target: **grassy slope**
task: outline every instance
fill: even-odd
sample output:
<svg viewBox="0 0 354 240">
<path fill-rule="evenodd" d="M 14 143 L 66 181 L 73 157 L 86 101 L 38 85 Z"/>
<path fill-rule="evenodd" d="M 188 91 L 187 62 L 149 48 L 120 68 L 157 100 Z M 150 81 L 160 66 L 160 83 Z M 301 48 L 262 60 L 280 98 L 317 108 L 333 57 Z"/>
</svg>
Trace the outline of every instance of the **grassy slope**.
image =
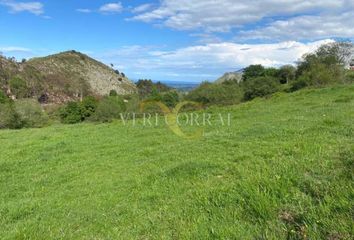
<svg viewBox="0 0 354 240">
<path fill-rule="evenodd" d="M 258 100 L 242 105 L 226 108 L 214 108 L 212 112 L 233 112 L 232 128 L 209 127 L 205 138 L 198 140 L 185 140 L 174 135 L 165 127 L 124 126 L 120 122 L 99 125 L 87 124 L 72 126 L 53 126 L 48 128 L 0 132 L 0 227 L 0 239 L 227 239 L 295 239 L 309 236 L 313 239 L 324 239 L 328 237 L 340 237 L 349 238 L 353 236 L 353 214 L 354 104 L 354 86 L 317 90 L 307 90 L 288 95 L 277 95 L 267 100 Z"/>
</svg>

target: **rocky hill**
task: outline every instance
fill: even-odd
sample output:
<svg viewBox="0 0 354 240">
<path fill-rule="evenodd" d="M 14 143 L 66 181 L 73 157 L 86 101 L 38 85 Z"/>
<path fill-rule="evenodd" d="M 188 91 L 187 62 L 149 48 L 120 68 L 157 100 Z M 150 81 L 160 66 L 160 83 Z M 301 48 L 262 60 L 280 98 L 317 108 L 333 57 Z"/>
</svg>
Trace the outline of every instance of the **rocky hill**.
<svg viewBox="0 0 354 240">
<path fill-rule="evenodd" d="M 25 90 L 21 92 L 21 97 L 36 97 L 41 99 L 46 102 L 50 102 L 59 103 L 77 99 L 87 95 L 92 95 L 101 96 L 109 94 L 110 90 L 115 90 L 119 94 L 123 95 L 137 92 L 135 84 L 128 79 L 123 73 L 120 73 L 102 63 L 95 60 L 84 54 L 74 51 L 65 52 L 40 58 L 34 58 L 24 62 L 18 63 L 10 59 L 0 58 L 0 79 L 1 87 L 7 94 L 16 96 L 15 91 L 22 81 L 26 88 Z"/>
<path fill-rule="evenodd" d="M 238 83 L 242 81 L 243 70 L 241 70 L 234 72 L 230 72 L 226 73 L 221 77 L 215 81 L 215 83 L 220 84 L 226 81 L 231 81 L 229 80 L 237 81 Z"/>
</svg>

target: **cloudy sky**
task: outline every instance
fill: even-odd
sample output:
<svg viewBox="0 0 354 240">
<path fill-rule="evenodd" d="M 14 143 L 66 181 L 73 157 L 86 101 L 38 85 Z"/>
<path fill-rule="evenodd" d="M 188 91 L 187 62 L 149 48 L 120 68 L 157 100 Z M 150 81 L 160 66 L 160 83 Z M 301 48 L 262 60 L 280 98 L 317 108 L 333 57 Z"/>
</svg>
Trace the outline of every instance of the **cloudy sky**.
<svg viewBox="0 0 354 240">
<path fill-rule="evenodd" d="M 268 66 L 278 66 L 284 64 L 294 64 L 304 53 L 315 50 L 321 44 L 335 40 L 347 40 L 354 41 L 354 0 L 198 0 L 127 0 L 123 1 L 97 0 L 93 1 L 83 0 L 0 0 L 0 52 L 7 56 L 14 56 L 19 59 L 45 55 L 73 49 L 83 52 L 108 64 L 112 63 L 120 70 L 125 72 L 131 79 L 148 78 L 156 80 L 193 81 L 214 80 L 225 72 L 237 70 L 250 64 L 262 64 Z"/>
</svg>

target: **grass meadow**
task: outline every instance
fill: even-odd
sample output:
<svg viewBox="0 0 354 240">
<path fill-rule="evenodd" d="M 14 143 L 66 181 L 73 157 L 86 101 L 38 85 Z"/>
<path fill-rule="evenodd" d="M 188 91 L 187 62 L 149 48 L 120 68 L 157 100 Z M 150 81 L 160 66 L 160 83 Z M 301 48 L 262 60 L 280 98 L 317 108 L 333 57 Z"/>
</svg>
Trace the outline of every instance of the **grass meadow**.
<svg viewBox="0 0 354 240">
<path fill-rule="evenodd" d="M 104 124 L 85 123 L 76 125 L 56 125 L 41 129 L 0 130 L 0 239 L 218 239 L 352 239 L 354 235 L 353 207 L 354 191 L 354 85 L 317 89 L 308 89 L 290 94 L 278 93 L 267 99 L 257 99 L 251 102 L 229 107 L 212 107 L 205 111 L 212 113 L 231 114 L 231 126 L 208 126 L 204 128 L 205 136 L 199 139 L 185 139 L 175 135 L 167 126 L 124 125 L 122 121 Z"/>
</svg>

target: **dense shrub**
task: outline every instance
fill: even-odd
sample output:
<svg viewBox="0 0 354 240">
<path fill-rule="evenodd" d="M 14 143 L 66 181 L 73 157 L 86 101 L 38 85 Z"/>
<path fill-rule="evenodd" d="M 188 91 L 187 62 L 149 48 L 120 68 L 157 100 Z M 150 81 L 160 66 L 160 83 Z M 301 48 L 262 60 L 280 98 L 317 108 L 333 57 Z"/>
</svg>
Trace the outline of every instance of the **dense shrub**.
<svg viewBox="0 0 354 240">
<path fill-rule="evenodd" d="M 14 129 L 18 129 L 22 128 L 23 124 L 19 114 L 16 112 L 14 107 L 13 103 L 3 103 L 5 104 L 0 104 L 0 128 L 2 129 L 7 128 Z"/>
<path fill-rule="evenodd" d="M 21 120 L 21 127 L 31 128 L 32 127 L 41 127 L 45 126 L 48 122 L 48 118 L 46 114 L 44 112 L 40 105 L 36 100 L 30 99 L 22 99 L 24 100 L 19 100 L 14 103 L 16 113 L 18 114 Z"/>
<path fill-rule="evenodd" d="M 118 96 L 118 94 L 116 90 L 111 90 L 109 94 L 109 96 Z"/>
<path fill-rule="evenodd" d="M 82 118 L 83 120 L 88 118 L 92 116 L 95 112 L 97 108 L 98 104 L 98 103 L 97 99 L 91 96 L 88 96 L 83 99 L 84 100 L 80 103 L 81 107 L 81 112 Z"/>
<path fill-rule="evenodd" d="M 312 86 L 317 87 L 324 86 L 335 83 L 343 83 L 344 73 L 343 68 L 342 70 L 340 66 L 326 66 L 325 64 L 319 63 L 315 63 L 317 64 L 312 64 L 311 67 L 304 71 L 298 78 L 299 81 L 305 81 L 307 86 Z"/>
<path fill-rule="evenodd" d="M 82 113 L 82 108 L 79 102 L 68 102 L 66 106 L 62 107 L 59 111 L 59 115 L 62 123 L 69 124 L 73 124 L 78 123 L 84 120 Z"/>
<path fill-rule="evenodd" d="M 81 122 L 91 117 L 95 112 L 97 108 L 98 104 L 98 101 L 93 97 L 89 96 L 84 98 L 83 98 L 82 102 L 71 102 L 67 103 L 64 107 L 60 108 L 59 113 L 60 118 L 62 123 L 71 124 L 73 124 Z"/>
<path fill-rule="evenodd" d="M 193 90 L 186 96 L 186 100 L 188 100 L 201 103 L 205 105 L 213 105 L 211 104 L 220 105 L 227 105 L 239 103 L 242 99 L 243 95 L 241 87 L 237 83 L 219 84 L 214 84 L 206 82 L 203 83 L 197 88 Z"/>
<path fill-rule="evenodd" d="M 177 92 L 175 91 L 172 91 L 168 92 L 162 95 L 162 102 L 167 106 L 170 108 L 172 108 L 176 106 L 179 101 L 179 96 Z"/>
<path fill-rule="evenodd" d="M 9 102 L 9 98 L 7 96 L 4 92 L 0 90 L 0 104 L 3 104 Z"/>
<path fill-rule="evenodd" d="M 126 107 L 122 98 L 118 96 L 114 97 L 115 96 L 110 96 L 102 99 L 99 103 L 95 112 L 91 118 L 91 120 L 96 121 L 105 122 L 109 122 L 113 120 L 114 119 L 118 119 L 120 118 L 120 114 L 125 112 L 126 111 Z"/>
<path fill-rule="evenodd" d="M 348 70 L 345 75 L 345 82 L 351 84 L 349 83 L 354 83 L 354 71 L 352 70 Z"/>
<path fill-rule="evenodd" d="M 291 84 L 290 91 L 292 92 L 297 91 L 308 86 L 307 80 L 303 78 L 300 78 L 298 79 Z"/>
<path fill-rule="evenodd" d="M 258 78 L 253 78 L 243 83 L 244 93 L 244 100 L 251 100 L 257 97 L 262 97 L 277 92 L 279 89 L 279 83 L 277 79 L 270 77 L 256 77 Z"/>
<path fill-rule="evenodd" d="M 257 64 L 259 65 L 251 65 L 245 68 L 243 72 L 243 76 L 242 77 L 243 81 L 246 81 L 250 79 L 258 77 L 265 76 L 265 68 L 261 65 Z"/>
</svg>

